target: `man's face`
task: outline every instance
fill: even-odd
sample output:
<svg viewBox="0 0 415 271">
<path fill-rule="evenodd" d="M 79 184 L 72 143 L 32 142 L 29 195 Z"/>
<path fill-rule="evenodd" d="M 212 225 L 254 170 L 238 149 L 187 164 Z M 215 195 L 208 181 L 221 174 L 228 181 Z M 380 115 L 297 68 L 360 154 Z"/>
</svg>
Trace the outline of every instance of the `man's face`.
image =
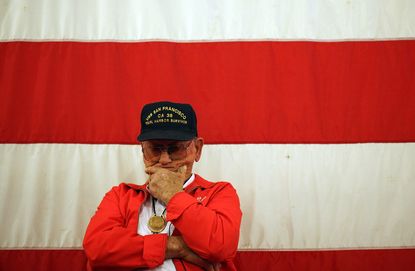
<svg viewBox="0 0 415 271">
<path fill-rule="evenodd" d="M 150 140 L 142 142 L 143 157 L 144 163 L 146 168 L 151 166 L 156 167 L 165 168 L 172 171 L 177 171 L 181 166 L 185 165 L 187 166 L 186 177 L 190 177 L 192 171 L 193 163 L 200 160 L 203 144 L 203 138 L 197 138 L 187 141 L 161 140 Z"/>
</svg>

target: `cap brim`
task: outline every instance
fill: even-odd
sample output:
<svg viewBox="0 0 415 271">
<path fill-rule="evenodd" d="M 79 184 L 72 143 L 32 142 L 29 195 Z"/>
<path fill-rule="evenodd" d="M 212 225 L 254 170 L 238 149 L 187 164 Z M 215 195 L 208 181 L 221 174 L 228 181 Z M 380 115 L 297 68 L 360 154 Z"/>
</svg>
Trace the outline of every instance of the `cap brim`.
<svg viewBox="0 0 415 271">
<path fill-rule="evenodd" d="M 198 136 L 191 132 L 187 131 L 167 130 L 159 130 L 157 131 L 150 131 L 141 133 L 141 134 L 137 137 L 138 141 L 154 140 L 190 140 Z"/>
</svg>

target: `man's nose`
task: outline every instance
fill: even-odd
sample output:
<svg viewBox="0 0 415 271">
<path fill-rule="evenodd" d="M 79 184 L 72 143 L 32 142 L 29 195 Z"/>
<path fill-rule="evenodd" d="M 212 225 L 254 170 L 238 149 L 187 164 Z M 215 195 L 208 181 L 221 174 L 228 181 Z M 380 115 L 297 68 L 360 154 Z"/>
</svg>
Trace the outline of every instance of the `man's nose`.
<svg viewBox="0 0 415 271">
<path fill-rule="evenodd" d="M 159 163 L 164 164 L 170 163 L 173 160 L 171 160 L 169 155 L 167 151 L 168 150 L 163 150 L 160 155 Z"/>
</svg>

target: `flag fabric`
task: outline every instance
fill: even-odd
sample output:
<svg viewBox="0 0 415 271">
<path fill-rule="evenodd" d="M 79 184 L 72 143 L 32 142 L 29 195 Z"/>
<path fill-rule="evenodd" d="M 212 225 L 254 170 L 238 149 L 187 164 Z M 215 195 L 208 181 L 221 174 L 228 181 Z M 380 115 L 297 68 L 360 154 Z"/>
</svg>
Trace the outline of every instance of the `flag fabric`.
<svg viewBox="0 0 415 271">
<path fill-rule="evenodd" d="M 0 270 L 85 270 L 86 259 L 82 249 L 82 238 L 89 220 L 107 190 L 121 182 L 143 183 L 145 179 L 140 147 L 137 142 L 140 109 L 145 103 L 163 100 L 192 103 L 198 115 L 199 132 L 206 142 L 200 162 L 196 164 L 195 172 L 210 180 L 228 180 L 235 186 L 239 194 L 243 216 L 238 253 L 234 261 L 239 270 L 411 270 L 415 264 L 415 21 L 415 2 L 408 0 L 384 1 L 309 1 L 305 0 L 251 1 L 90 1 L 16 0 L 0 2 Z"/>
</svg>

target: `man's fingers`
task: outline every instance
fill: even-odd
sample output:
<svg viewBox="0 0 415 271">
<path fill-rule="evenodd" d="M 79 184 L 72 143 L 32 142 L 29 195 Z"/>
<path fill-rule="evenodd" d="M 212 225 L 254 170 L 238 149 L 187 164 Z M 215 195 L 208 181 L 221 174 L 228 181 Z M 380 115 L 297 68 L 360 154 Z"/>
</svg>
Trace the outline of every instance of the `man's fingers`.
<svg viewBox="0 0 415 271">
<path fill-rule="evenodd" d="M 153 167 L 146 167 L 145 169 L 145 173 L 149 175 L 153 174 L 155 171 Z"/>
<path fill-rule="evenodd" d="M 168 169 L 164 169 L 160 167 L 150 166 L 144 169 L 146 174 L 150 175 L 156 173 L 158 171 L 169 171 Z M 186 165 L 182 165 L 177 169 L 177 173 L 184 176 L 185 175 L 187 170 L 187 166 Z"/>
<path fill-rule="evenodd" d="M 159 167 L 154 166 L 150 166 L 145 168 L 145 173 L 149 175 L 153 174 L 162 169 Z"/>
<path fill-rule="evenodd" d="M 177 171 L 180 175 L 184 176 L 187 170 L 187 166 L 186 165 L 182 165 L 184 166 L 179 167 Z"/>
<path fill-rule="evenodd" d="M 215 270 L 213 265 L 209 262 L 208 261 L 203 259 L 195 253 L 188 248 L 186 250 L 186 255 L 184 255 L 183 259 L 186 261 L 190 262 L 197 265 L 201 267 L 205 270 L 209 271 L 213 271 Z"/>
</svg>

